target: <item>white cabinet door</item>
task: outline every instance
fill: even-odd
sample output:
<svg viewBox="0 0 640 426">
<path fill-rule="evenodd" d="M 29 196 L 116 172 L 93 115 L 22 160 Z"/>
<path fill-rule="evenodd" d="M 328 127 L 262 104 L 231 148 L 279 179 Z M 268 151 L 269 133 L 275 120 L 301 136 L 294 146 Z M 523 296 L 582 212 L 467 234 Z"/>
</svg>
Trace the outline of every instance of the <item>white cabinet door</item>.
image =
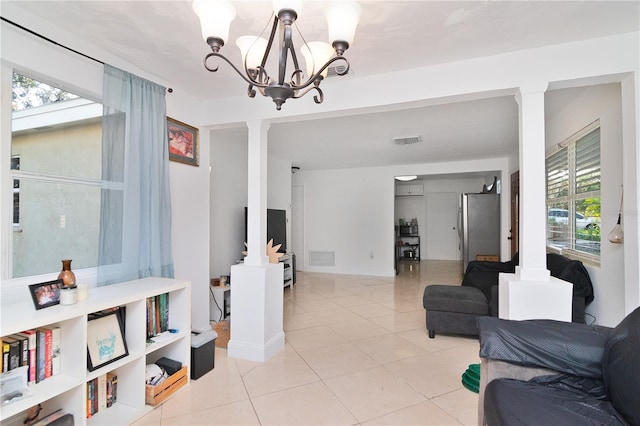
<svg viewBox="0 0 640 426">
<path fill-rule="evenodd" d="M 424 189 L 422 184 L 413 184 L 409 186 L 409 189 L 410 195 L 423 195 L 423 189 Z"/>
<path fill-rule="evenodd" d="M 396 189 L 395 194 L 397 196 L 419 196 L 423 195 L 423 184 L 412 184 L 410 185 L 396 185 Z"/>
<path fill-rule="evenodd" d="M 409 186 L 410 185 L 396 185 L 395 191 L 395 195 L 398 196 L 405 196 L 410 195 Z"/>
</svg>

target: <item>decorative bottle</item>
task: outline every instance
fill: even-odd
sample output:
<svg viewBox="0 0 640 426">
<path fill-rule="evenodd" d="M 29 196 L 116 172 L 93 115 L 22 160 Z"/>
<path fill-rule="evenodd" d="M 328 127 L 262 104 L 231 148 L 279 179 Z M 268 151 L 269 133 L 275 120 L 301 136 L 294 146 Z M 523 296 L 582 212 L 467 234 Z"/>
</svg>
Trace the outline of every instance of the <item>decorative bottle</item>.
<svg viewBox="0 0 640 426">
<path fill-rule="evenodd" d="M 63 283 L 63 286 L 67 287 L 70 286 L 75 286 L 76 282 L 75 274 L 71 269 L 71 265 L 72 259 L 62 260 L 62 269 L 59 275 L 58 274 L 58 279 L 62 279 Z"/>
</svg>

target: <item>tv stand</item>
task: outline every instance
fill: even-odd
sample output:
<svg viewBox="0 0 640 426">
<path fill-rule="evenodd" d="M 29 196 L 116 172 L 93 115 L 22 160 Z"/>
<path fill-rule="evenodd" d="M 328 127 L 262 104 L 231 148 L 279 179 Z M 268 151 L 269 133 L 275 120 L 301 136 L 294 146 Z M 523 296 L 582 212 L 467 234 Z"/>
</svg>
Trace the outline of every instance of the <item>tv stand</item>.
<svg viewBox="0 0 640 426">
<path fill-rule="evenodd" d="M 287 287 L 288 285 L 291 289 L 295 283 L 296 279 L 296 273 L 295 254 L 291 252 L 285 254 L 279 258 L 279 262 L 284 264 L 284 278 L 283 287 Z"/>
</svg>

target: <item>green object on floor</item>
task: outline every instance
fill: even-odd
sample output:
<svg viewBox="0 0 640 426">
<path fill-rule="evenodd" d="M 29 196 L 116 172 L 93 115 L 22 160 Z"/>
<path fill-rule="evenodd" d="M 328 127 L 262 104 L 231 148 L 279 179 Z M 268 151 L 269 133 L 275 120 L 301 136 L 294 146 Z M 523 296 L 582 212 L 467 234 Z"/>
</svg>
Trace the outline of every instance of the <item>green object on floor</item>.
<svg viewBox="0 0 640 426">
<path fill-rule="evenodd" d="M 475 393 L 479 393 L 480 371 L 480 364 L 470 364 L 468 368 L 462 375 L 462 383 L 464 387 L 471 391 Z"/>
</svg>

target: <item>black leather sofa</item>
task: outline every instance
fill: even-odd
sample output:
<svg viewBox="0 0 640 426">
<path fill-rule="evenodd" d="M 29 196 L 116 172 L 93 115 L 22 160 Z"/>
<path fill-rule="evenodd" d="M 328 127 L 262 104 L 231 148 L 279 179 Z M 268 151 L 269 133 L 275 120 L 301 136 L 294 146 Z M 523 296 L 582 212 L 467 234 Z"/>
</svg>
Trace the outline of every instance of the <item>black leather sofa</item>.
<svg viewBox="0 0 640 426">
<path fill-rule="evenodd" d="M 486 316 L 478 319 L 480 334 L 481 377 L 479 401 L 479 424 L 492 426 L 511 425 L 625 425 L 640 426 L 640 308 L 636 308 L 615 328 L 545 320 L 511 321 Z"/>
<path fill-rule="evenodd" d="M 593 287 L 588 273 L 582 262 L 554 253 L 547 253 L 547 268 L 552 276 L 573 283 L 572 322 L 585 323 L 585 309 L 594 299 Z M 507 273 L 514 273 L 519 261 L 518 252 L 509 262 L 473 261 L 469 262 L 462 281 L 462 286 L 471 286 L 481 290 L 489 302 L 489 309 L 492 316 L 498 316 L 498 274 L 502 272 Z"/>
<path fill-rule="evenodd" d="M 426 312 L 426 327 L 430 338 L 435 338 L 435 332 L 472 335 L 478 336 L 477 318 L 483 316 L 498 316 L 498 290 L 499 272 L 514 273 L 519 259 L 517 253 L 509 262 L 474 261 L 469 262 L 461 286 L 443 285 L 438 284 L 426 286 L 423 295 L 423 306 Z M 547 254 L 547 266 L 551 275 L 569 282 L 573 283 L 572 322 L 585 323 L 585 307 L 594 300 L 593 287 L 587 271 L 582 262 L 570 259 L 558 254 Z"/>
</svg>

